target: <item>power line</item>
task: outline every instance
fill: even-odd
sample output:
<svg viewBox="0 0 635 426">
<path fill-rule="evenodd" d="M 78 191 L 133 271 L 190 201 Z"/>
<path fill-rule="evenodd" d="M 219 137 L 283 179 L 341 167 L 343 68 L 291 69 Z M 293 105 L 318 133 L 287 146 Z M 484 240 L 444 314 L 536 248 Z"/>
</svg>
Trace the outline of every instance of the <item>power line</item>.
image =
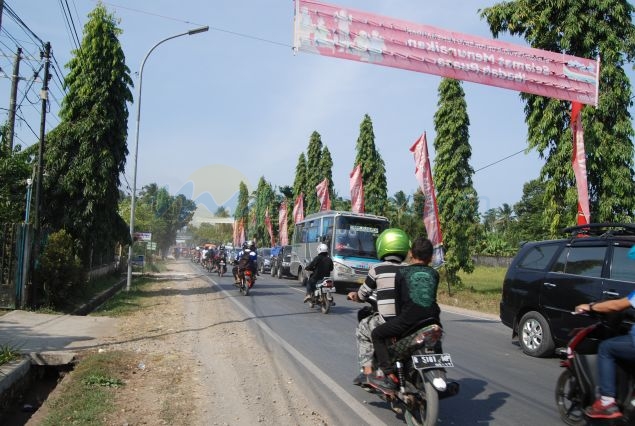
<svg viewBox="0 0 635 426">
<path fill-rule="evenodd" d="M 490 167 L 501 162 L 517 155 L 526 151 L 523 148 L 522 150 L 507 156 L 494 162 L 488 164 L 474 171 L 474 173 L 476 173 L 480 171 Z"/>
</svg>

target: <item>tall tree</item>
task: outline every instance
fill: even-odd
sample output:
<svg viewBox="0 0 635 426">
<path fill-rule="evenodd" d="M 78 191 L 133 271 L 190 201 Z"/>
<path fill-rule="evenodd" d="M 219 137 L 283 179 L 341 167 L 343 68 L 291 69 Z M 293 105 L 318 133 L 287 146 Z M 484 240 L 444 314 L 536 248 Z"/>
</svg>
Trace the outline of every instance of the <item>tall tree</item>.
<svg viewBox="0 0 635 426">
<path fill-rule="evenodd" d="M 319 209 L 319 201 L 317 196 L 316 187 L 323 178 L 320 179 L 320 163 L 323 147 L 320 134 L 316 131 L 314 131 L 311 136 L 307 150 L 306 163 L 306 171 L 305 204 L 305 214 L 316 213 Z"/>
<path fill-rule="evenodd" d="M 333 161 L 329 150 L 327 146 L 324 146 L 321 153 L 320 157 L 320 161 L 318 167 L 319 172 L 318 179 L 318 183 L 324 179 L 328 179 L 329 184 L 328 188 L 329 192 L 329 196 L 332 201 L 335 197 L 332 174 Z"/>
<path fill-rule="evenodd" d="M 366 113 L 360 125 L 360 133 L 357 140 L 356 147 L 356 156 L 354 164 L 361 164 L 365 209 L 367 213 L 382 215 L 386 214 L 387 210 L 387 184 L 385 172 L 385 164 L 381 156 L 375 146 L 375 137 L 371 118 Z"/>
<path fill-rule="evenodd" d="M 259 180 L 254 199 L 253 209 L 256 216 L 256 228 L 250 232 L 250 237 L 255 238 L 257 241 L 259 246 L 265 247 L 270 246 L 270 237 L 266 225 L 265 220 L 267 209 L 269 212 L 269 216 L 272 221 L 272 227 L 274 222 L 271 218 L 278 213 L 274 211 L 276 208 L 276 197 L 272 186 L 263 176 Z"/>
<path fill-rule="evenodd" d="M 434 177 L 445 252 L 445 261 L 450 283 L 460 283 L 457 274 L 460 269 L 471 274 L 474 268 L 472 257 L 475 240 L 478 234 L 478 198 L 472 182 L 473 169 L 470 165 L 471 149 L 469 142 L 469 120 L 464 92 L 460 82 L 456 80 L 443 78 L 438 89 L 438 108 L 434 116 L 436 135 L 434 143 L 436 154 L 434 165 Z"/>
<path fill-rule="evenodd" d="M 635 27 L 632 21 L 635 7 L 628 0 L 564 0 L 556 2 L 545 0 L 512 0 L 484 9 L 481 14 L 487 21 L 494 36 L 504 33 L 521 36 L 533 47 L 588 58 L 601 57 L 598 108 L 586 107 L 582 114 L 587 164 L 591 217 L 594 222 L 632 220 L 635 206 L 635 188 L 633 168 L 634 153 L 632 140 L 634 135 L 629 109 L 632 94 L 631 85 L 623 69 L 627 61 L 632 62 L 635 57 Z M 550 232 L 554 236 L 559 228 L 576 223 L 577 196 L 571 163 L 572 135 L 570 130 L 568 102 L 527 94 L 520 94 L 525 106 L 529 147 L 535 148 L 546 160 L 540 176 L 545 182 L 546 209 L 544 214 L 550 221 Z"/>
<path fill-rule="evenodd" d="M 128 227 L 118 213 L 120 174 L 124 173 L 127 150 L 128 102 L 132 102 L 130 69 L 126 66 L 124 54 L 118 39 L 121 31 L 117 26 L 117 20 L 100 2 L 91 13 L 85 26 L 81 45 L 67 65 L 69 71 L 63 84 L 69 90 L 62 102 L 60 113 L 61 122 L 48 136 L 45 163 L 48 177 L 45 181 L 43 218 L 55 229 L 67 229 L 77 243 L 78 253 L 87 267 L 93 251 L 114 250 L 114 242 L 128 240 Z"/>
<path fill-rule="evenodd" d="M 239 185 L 239 193 L 237 201 L 237 205 L 234 213 L 234 217 L 236 221 L 242 220 L 244 227 L 246 237 L 248 233 L 249 219 L 249 194 L 248 189 L 245 183 L 242 180 Z"/>
<path fill-rule="evenodd" d="M 293 187 L 293 199 L 291 203 L 291 209 L 296 198 L 302 193 L 306 199 L 306 191 L 308 186 L 307 181 L 307 168 L 306 157 L 303 151 L 299 156 L 298 161 L 296 167 L 294 180 Z"/>
</svg>

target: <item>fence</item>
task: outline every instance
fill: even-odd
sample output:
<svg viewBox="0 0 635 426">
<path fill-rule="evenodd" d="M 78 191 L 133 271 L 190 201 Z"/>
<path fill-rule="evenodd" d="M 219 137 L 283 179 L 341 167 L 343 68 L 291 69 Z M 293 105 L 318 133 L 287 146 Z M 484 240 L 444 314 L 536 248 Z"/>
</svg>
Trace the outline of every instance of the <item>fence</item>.
<svg viewBox="0 0 635 426">
<path fill-rule="evenodd" d="M 474 263 L 479 266 L 496 267 L 502 267 L 507 268 L 511 263 L 513 257 L 493 256 L 477 255 L 473 257 Z"/>
</svg>

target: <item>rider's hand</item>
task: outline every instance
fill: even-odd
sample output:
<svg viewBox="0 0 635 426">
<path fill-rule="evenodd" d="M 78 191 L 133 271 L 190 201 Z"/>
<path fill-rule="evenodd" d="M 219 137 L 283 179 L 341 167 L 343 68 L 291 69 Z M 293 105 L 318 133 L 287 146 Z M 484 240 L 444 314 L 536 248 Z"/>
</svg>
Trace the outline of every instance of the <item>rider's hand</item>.
<svg viewBox="0 0 635 426">
<path fill-rule="evenodd" d="M 357 292 L 350 292 L 347 294 L 347 298 L 348 300 L 357 301 L 355 302 L 359 301 L 358 295 Z"/>
<path fill-rule="evenodd" d="M 580 304 L 575 307 L 574 313 L 585 313 L 590 312 L 590 308 L 589 304 Z"/>
</svg>

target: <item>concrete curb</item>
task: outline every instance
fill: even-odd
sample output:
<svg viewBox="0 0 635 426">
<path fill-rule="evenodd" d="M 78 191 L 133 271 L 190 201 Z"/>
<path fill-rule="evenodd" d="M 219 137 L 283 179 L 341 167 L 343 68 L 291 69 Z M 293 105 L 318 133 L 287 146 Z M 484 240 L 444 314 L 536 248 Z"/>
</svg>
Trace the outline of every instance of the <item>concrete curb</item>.
<svg viewBox="0 0 635 426">
<path fill-rule="evenodd" d="M 51 365 L 56 366 L 69 364 L 74 361 L 76 354 L 71 351 L 44 351 L 40 352 L 32 352 L 27 355 L 23 355 L 23 359 L 0 365 L 0 414 L 4 412 L 8 407 L 8 405 L 23 388 L 29 385 L 27 378 L 32 365 Z M 127 280 L 124 278 L 110 288 L 99 294 L 85 304 L 73 311 L 70 315 L 80 316 L 84 316 L 93 311 L 123 288 Z"/>
</svg>

